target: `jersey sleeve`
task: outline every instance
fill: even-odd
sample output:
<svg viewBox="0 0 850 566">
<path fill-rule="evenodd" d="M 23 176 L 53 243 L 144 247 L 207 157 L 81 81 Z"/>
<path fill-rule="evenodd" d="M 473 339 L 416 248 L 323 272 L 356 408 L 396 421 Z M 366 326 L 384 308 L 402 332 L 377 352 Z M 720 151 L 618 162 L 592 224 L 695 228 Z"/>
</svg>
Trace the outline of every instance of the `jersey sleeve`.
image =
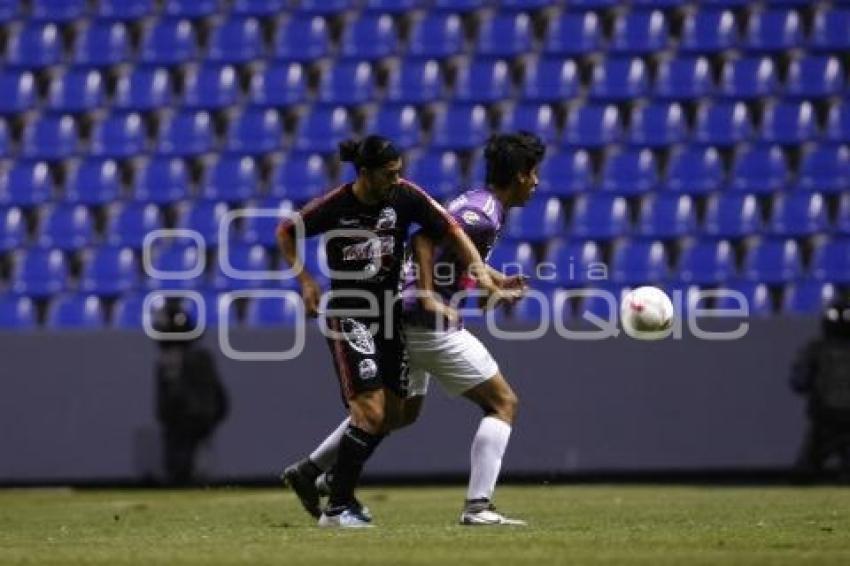
<svg viewBox="0 0 850 566">
<path fill-rule="evenodd" d="M 335 225 L 339 212 L 337 204 L 341 193 L 341 188 L 312 200 L 299 211 L 297 215 L 303 223 L 305 232 L 304 236 L 308 238 L 331 230 Z M 294 218 L 285 218 L 279 223 L 278 232 L 287 232 L 292 235 L 295 223 Z"/>
<path fill-rule="evenodd" d="M 496 232 L 496 227 L 488 216 L 482 210 L 472 205 L 465 205 L 451 211 L 452 216 L 455 220 L 471 239 L 480 253 L 492 240 Z"/>
<path fill-rule="evenodd" d="M 413 219 L 424 231 L 428 236 L 435 240 L 439 240 L 449 231 L 458 227 L 456 220 L 438 203 L 432 198 L 422 189 L 408 182 L 409 193 L 413 202 Z"/>
</svg>

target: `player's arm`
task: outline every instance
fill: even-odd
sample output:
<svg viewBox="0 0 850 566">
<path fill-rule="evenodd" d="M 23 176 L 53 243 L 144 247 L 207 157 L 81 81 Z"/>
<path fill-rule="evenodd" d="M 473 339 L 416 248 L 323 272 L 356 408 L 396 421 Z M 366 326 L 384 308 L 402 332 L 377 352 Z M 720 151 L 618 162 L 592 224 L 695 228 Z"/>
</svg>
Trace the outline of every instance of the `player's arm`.
<svg viewBox="0 0 850 566">
<path fill-rule="evenodd" d="M 319 285 L 306 268 L 302 258 L 298 252 L 297 232 L 291 222 L 283 221 L 278 226 L 276 233 L 277 242 L 283 258 L 294 270 L 300 286 L 306 314 L 312 317 L 317 317 L 321 291 Z"/>
<path fill-rule="evenodd" d="M 413 235 L 412 242 L 413 260 L 417 267 L 417 286 L 419 293 L 418 299 L 423 309 L 433 313 L 438 316 L 444 316 L 451 324 L 459 320 L 457 311 L 444 303 L 439 295 L 434 289 L 434 274 L 435 252 L 436 247 L 433 241 L 421 231 Z"/>
</svg>

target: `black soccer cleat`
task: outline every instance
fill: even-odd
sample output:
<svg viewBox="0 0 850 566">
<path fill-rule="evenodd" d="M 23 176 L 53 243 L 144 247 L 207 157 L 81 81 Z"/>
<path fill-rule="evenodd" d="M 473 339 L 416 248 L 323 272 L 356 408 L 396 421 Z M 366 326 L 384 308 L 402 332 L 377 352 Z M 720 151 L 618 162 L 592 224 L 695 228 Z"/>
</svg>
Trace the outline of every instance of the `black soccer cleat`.
<svg viewBox="0 0 850 566">
<path fill-rule="evenodd" d="M 303 471 L 302 464 L 306 461 L 302 461 L 286 467 L 281 476 L 284 486 L 290 487 L 295 493 L 304 508 L 313 518 L 318 519 L 322 514 L 320 506 L 320 496 L 315 484 L 315 477 Z"/>
</svg>

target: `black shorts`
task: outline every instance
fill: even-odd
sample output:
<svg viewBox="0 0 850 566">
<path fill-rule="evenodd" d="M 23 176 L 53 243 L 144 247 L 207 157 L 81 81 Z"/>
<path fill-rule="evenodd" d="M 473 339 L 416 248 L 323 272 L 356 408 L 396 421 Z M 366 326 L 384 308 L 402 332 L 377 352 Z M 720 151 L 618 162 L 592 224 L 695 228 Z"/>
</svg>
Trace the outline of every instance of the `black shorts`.
<svg viewBox="0 0 850 566">
<path fill-rule="evenodd" d="M 327 317 L 327 328 L 334 333 L 339 334 L 339 338 L 327 337 L 341 389 L 342 398 L 346 403 L 359 393 L 386 388 L 402 398 L 407 396 L 407 356 L 400 325 L 396 323 L 392 329 L 388 329 L 383 320 L 347 317 Z M 368 331 L 371 324 L 375 324 L 378 332 L 373 335 Z"/>
</svg>

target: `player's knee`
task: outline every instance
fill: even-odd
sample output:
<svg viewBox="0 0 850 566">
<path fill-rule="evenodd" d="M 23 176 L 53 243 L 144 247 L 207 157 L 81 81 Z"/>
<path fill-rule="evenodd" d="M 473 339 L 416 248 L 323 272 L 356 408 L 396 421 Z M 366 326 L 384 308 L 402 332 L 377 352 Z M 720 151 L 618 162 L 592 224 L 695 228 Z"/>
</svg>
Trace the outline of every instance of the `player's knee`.
<svg viewBox="0 0 850 566">
<path fill-rule="evenodd" d="M 387 421 L 387 415 L 383 407 L 382 403 L 368 402 L 351 403 L 351 421 L 353 425 L 371 434 L 380 434 L 385 432 Z"/>
<path fill-rule="evenodd" d="M 518 397 L 511 389 L 507 389 L 497 396 L 494 406 L 494 412 L 496 416 L 508 423 L 511 424 L 515 421 L 519 401 Z"/>
</svg>

